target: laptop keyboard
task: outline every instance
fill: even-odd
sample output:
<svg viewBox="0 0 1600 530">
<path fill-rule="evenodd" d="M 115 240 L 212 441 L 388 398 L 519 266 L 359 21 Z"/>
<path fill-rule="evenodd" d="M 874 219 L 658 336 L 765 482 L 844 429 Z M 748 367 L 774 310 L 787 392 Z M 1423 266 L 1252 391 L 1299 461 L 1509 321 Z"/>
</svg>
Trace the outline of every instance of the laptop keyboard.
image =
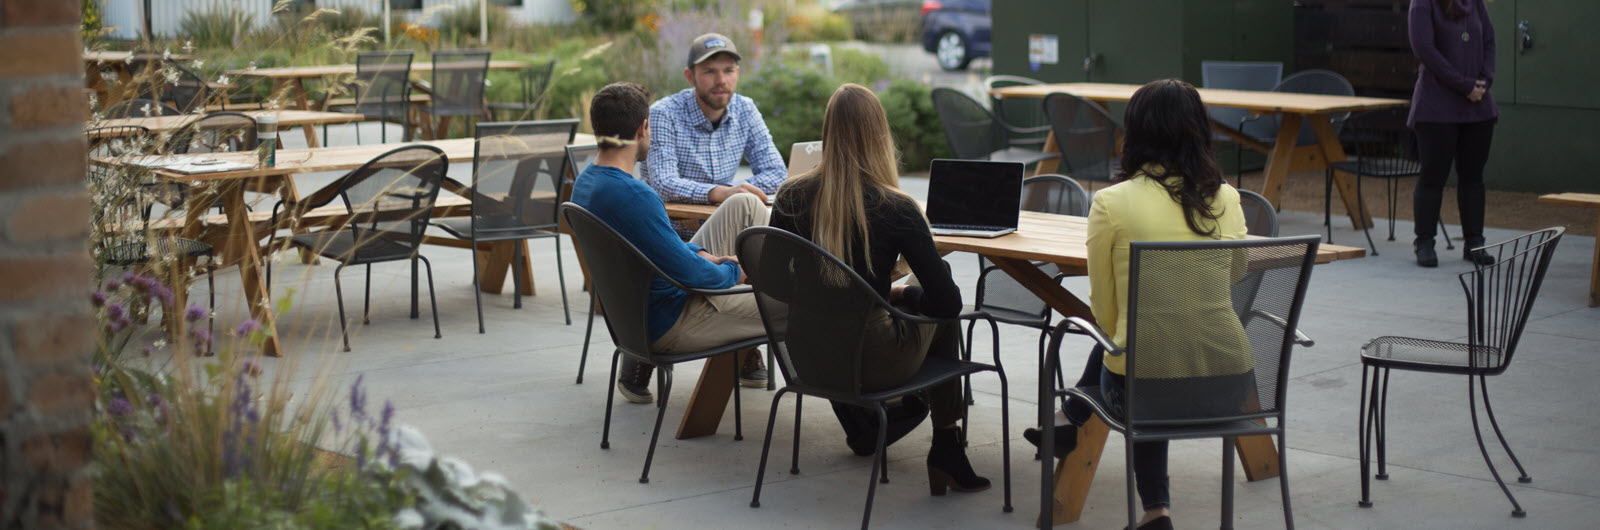
<svg viewBox="0 0 1600 530">
<path fill-rule="evenodd" d="M 941 229 L 958 230 L 989 231 L 1003 230 L 1008 227 L 989 226 L 943 223 L 933 224 L 932 227 Z"/>
</svg>

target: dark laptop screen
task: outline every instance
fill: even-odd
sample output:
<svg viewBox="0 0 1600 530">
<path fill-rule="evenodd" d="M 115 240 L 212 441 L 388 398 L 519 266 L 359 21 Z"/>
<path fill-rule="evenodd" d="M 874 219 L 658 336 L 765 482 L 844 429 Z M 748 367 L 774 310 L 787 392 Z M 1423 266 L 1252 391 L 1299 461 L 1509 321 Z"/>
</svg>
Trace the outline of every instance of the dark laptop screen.
<svg viewBox="0 0 1600 530">
<path fill-rule="evenodd" d="M 947 224 L 1016 228 L 1018 221 L 1024 167 L 1021 163 L 938 159 L 932 162 L 928 194 L 927 213 L 930 223 L 936 225 Z"/>
</svg>

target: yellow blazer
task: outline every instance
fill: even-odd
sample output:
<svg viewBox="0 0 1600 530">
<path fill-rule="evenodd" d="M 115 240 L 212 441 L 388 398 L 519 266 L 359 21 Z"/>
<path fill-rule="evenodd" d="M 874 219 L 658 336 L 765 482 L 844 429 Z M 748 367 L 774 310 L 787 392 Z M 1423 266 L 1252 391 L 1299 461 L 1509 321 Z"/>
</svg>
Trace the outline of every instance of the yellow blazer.
<svg viewBox="0 0 1600 530">
<path fill-rule="evenodd" d="M 1212 240 L 1208 236 L 1195 233 L 1188 227 L 1181 207 L 1158 181 L 1142 170 L 1132 178 L 1095 193 L 1089 215 L 1087 244 L 1091 310 L 1098 324 L 1118 346 L 1126 347 L 1128 325 L 1130 241 L 1193 241 Z M 1245 334 L 1224 290 L 1216 299 L 1204 300 L 1179 299 L 1160 306 L 1161 311 L 1190 322 L 1194 319 L 1208 324 L 1187 327 L 1183 346 L 1196 352 L 1181 373 L 1160 374 L 1163 378 L 1238 374 L 1249 370 L 1252 364 Z M 1222 240 L 1242 239 L 1247 235 L 1238 190 L 1224 183 L 1214 197 L 1211 208 L 1220 212 L 1218 232 Z M 1125 357 L 1106 355 L 1103 363 L 1110 372 L 1126 375 Z M 1158 168 L 1146 167 L 1147 171 L 1159 174 Z M 1151 303 L 1150 293 L 1146 293 L 1145 303 Z M 1202 218 L 1202 227 L 1213 222 Z M 1152 377 L 1141 368 L 1141 377 Z M 1144 307 L 1140 312 L 1158 308 Z"/>
</svg>

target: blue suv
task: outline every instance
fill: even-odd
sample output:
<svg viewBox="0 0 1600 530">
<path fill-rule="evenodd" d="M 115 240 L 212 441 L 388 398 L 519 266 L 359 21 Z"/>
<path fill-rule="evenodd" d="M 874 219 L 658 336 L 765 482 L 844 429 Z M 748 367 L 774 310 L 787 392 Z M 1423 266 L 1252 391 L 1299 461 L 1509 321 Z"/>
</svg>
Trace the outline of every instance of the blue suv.
<svg viewBox="0 0 1600 530">
<path fill-rule="evenodd" d="M 947 70 L 965 70 L 973 58 L 990 56 L 991 45 L 990 38 L 991 23 L 990 12 L 991 0 L 925 0 L 922 5 L 923 20 L 922 43 L 925 50 L 935 55 L 941 67 Z"/>
</svg>

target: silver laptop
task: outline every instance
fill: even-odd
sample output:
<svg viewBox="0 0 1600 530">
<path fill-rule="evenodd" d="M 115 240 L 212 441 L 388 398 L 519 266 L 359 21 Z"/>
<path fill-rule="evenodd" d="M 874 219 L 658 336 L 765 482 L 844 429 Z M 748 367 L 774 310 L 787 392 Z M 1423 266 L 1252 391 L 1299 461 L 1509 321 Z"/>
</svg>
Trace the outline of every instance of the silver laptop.
<svg viewBox="0 0 1600 530">
<path fill-rule="evenodd" d="M 822 161 L 822 141 L 812 141 L 810 142 L 797 142 L 792 145 L 787 171 L 788 176 L 792 177 L 816 168 Z"/>
<path fill-rule="evenodd" d="M 1019 221 L 1024 165 L 1016 162 L 1003 162 L 937 159 L 932 162 L 926 213 L 934 235 L 980 237 L 991 238 L 1015 232 Z"/>
</svg>

